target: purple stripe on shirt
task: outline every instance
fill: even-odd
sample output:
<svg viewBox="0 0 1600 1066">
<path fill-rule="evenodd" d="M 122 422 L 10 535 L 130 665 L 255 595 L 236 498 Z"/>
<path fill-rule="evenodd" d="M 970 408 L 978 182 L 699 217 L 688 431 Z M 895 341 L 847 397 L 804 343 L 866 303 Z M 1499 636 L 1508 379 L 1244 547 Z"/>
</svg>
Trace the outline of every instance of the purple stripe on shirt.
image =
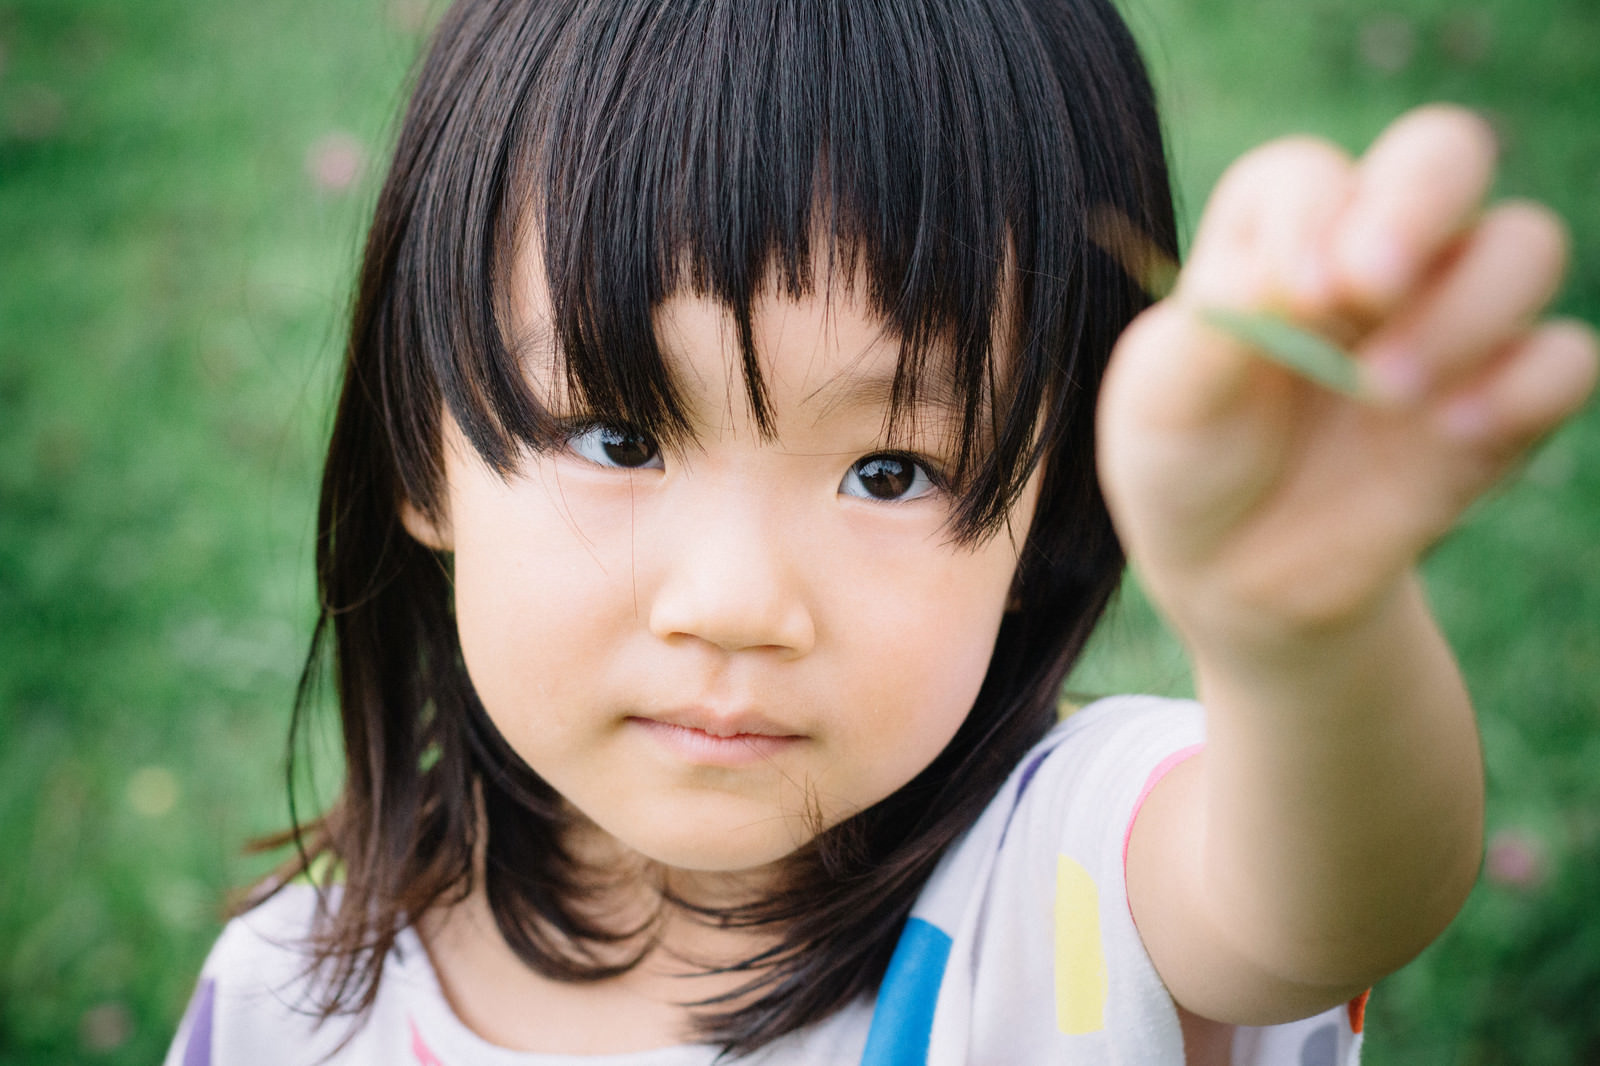
<svg viewBox="0 0 1600 1066">
<path fill-rule="evenodd" d="M 212 1066 L 212 1038 L 215 981 L 207 977 L 200 982 L 191 1004 L 192 1021 L 181 1066 Z"/>
<path fill-rule="evenodd" d="M 1010 817 L 1015 811 L 1015 807 L 1041 765 L 1054 749 L 1054 745 L 1036 753 L 1022 768 L 1020 772 L 1016 794 L 1013 798 L 1012 810 L 1007 816 L 1006 824 L 1001 833 L 1001 839 L 1002 845 L 1009 831 Z"/>
</svg>

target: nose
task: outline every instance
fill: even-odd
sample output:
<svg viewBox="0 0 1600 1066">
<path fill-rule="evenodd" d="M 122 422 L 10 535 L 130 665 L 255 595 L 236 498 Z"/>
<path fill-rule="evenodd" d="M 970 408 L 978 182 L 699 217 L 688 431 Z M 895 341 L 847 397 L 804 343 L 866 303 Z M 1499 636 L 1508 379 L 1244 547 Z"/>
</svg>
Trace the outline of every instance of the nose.
<svg viewBox="0 0 1600 1066">
<path fill-rule="evenodd" d="M 767 649 L 789 659 L 809 654 L 815 643 L 815 627 L 801 570 L 804 531 L 785 526 L 774 509 L 753 498 L 731 503 L 725 497 L 704 507 L 687 508 L 670 522 L 672 529 L 662 545 L 658 575 L 648 608 L 650 632 L 664 640 L 696 639 L 728 652 Z"/>
</svg>

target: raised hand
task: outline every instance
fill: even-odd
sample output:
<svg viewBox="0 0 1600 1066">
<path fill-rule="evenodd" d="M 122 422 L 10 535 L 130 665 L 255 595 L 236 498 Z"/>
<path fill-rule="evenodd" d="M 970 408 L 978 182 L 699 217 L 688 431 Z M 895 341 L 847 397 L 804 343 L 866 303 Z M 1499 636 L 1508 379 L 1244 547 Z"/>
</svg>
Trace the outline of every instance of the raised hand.
<svg viewBox="0 0 1600 1066">
<path fill-rule="evenodd" d="M 1596 335 L 1582 323 L 1540 319 L 1559 286 L 1566 256 L 1566 230 L 1548 209 L 1525 201 L 1483 206 L 1494 170 L 1494 139 L 1482 121 L 1459 109 L 1435 105 L 1403 116 L 1357 161 L 1325 143 L 1296 138 L 1267 145 L 1236 162 L 1215 191 L 1175 291 L 1132 325 L 1114 356 L 1100 404 L 1100 470 L 1120 530 L 1151 592 L 1190 643 L 1213 637 L 1310 633 L 1358 618 L 1399 585 L 1419 555 L 1543 435 L 1581 406 L 1596 380 Z M 1343 396 L 1253 354 L 1249 345 L 1207 321 L 1211 308 L 1273 313 L 1335 340 L 1357 357 L 1360 394 Z"/>
</svg>

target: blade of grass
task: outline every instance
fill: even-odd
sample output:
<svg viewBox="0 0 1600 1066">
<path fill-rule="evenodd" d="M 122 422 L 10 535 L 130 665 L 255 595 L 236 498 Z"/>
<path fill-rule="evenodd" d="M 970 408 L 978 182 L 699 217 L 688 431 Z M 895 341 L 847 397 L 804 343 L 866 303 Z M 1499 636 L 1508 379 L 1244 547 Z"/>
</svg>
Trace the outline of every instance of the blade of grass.
<svg viewBox="0 0 1600 1066">
<path fill-rule="evenodd" d="M 1200 310 L 1202 320 L 1248 346 L 1255 353 L 1279 366 L 1344 395 L 1359 399 L 1364 397 L 1358 364 L 1349 354 L 1322 336 L 1300 328 L 1273 314 L 1243 312 L 1213 307 Z"/>
<path fill-rule="evenodd" d="M 1204 308 L 1200 313 L 1205 322 L 1239 340 L 1260 356 L 1288 370 L 1351 398 L 1364 398 L 1358 365 L 1350 355 L 1324 337 L 1297 327 L 1281 317 L 1272 314 L 1234 311 L 1220 308 Z M 1088 227 L 1090 238 L 1128 273 L 1153 300 L 1164 300 L 1174 288 L 1179 272 L 1179 264 L 1123 213 L 1107 204 L 1091 212 Z"/>
</svg>

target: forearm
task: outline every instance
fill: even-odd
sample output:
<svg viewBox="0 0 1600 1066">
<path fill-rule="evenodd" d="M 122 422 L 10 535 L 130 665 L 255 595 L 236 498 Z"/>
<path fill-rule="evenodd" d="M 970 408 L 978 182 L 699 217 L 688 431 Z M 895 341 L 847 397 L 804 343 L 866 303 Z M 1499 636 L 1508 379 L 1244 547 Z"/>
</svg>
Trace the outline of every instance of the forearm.
<svg viewBox="0 0 1600 1066">
<path fill-rule="evenodd" d="M 1290 966 L 1285 978 L 1315 985 L 1364 984 L 1400 966 L 1436 936 L 1453 917 L 1475 879 L 1482 845 L 1483 769 L 1472 711 L 1455 663 L 1414 579 L 1408 578 L 1363 617 L 1307 635 L 1264 640 L 1191 642 L 1200 696 L 1207 709 L 1209 740 L 1199 780 L 1194 829 L 1203 842 L 1194 873 L 1213 926 L 1240 954 L 1273 967 Z"/>
</svg>

